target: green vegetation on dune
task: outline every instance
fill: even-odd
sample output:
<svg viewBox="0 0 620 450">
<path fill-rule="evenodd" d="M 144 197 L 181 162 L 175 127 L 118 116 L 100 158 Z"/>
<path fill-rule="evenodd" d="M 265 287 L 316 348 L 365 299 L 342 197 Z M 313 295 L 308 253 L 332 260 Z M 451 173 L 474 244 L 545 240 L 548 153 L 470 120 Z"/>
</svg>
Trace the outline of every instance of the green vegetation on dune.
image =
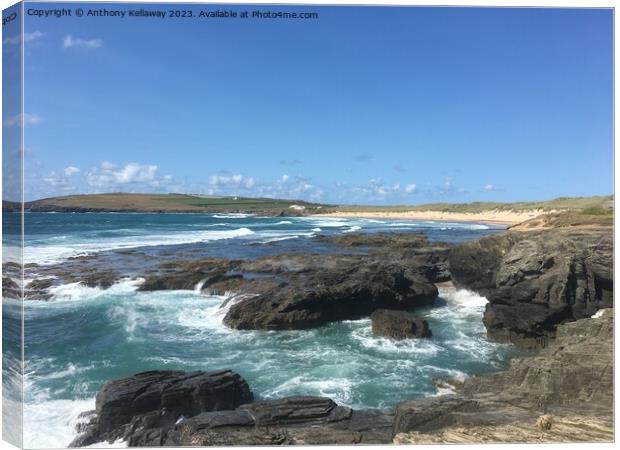
<svg viewBox="0 0 620 450">
<path fill-rule="evenodd" d="M 486 211 L 519 211 L 540 210 L 544 211 L 563 210 L 590 211 L 590 214 L 611 214 L 613 207 L 613 195 L 607 196 L 577 197 L 562 197 L 547 201 L 506 203 L 494 202 L 450 203 L 434 203 L 418 205 L 399 205 L 377 206 L 355 205 L 342 205 L 331 208 L 343 212 L 392 212 L 415 211 L 431 211 L 461 213 L 478 213 Z"/>
</svg>

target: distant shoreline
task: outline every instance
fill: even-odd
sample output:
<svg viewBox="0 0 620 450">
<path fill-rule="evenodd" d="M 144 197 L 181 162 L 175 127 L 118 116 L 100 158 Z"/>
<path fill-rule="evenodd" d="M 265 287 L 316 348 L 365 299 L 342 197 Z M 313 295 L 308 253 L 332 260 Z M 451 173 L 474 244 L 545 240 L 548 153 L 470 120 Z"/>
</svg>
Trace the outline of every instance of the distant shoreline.
<svg viewBox="0 0 620 450">
<path fill-rule="evenodd" d="M 508 211 L 492 210 L 473 213 L 463 213 L 426 210 L 428 211 L 400 211 L 396 212 L 384 211 L 357 211 L 353 212 L 349 211 L 337 211 L 321 214 L 313 214 L 312 217 L 358 218 L 379 219 L 423 220 L 442 221 L 475 222 L 479 222 L 503 225 L 515 225 L 534 218 L 546 213 L 551 213 L 555 211 L 534 210 L 516 211 Z"/>
</svg>

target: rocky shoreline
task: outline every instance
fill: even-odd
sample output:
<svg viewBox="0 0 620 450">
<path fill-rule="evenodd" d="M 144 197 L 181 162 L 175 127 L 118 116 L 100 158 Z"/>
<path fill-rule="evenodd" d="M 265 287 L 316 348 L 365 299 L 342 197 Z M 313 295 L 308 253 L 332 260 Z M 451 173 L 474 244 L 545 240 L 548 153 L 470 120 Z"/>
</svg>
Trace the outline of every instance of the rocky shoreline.
<svg viewBox="0 0 620 450">
<path fill-rule="evenodd" d="M 374 333 L 395 339 L 432 337 L 432 332 L 410 312 L 433 303 L 438 294 L 436 283 L 451 281 L 457 286 L 481 293 L 489 299 L 483 320 L 490 338 L 540 352 L 536 355 L 514 359 L 508 369 L 496 374 L 471 377 L 464 382 L 438 379 L 437 383 L 452 390 L 454 394 L 415 400 L 405 400 L 392 411 L 354 410 L 320 397 L 292 397 L 274 400 L 255 400 L 249 386 L 240 375 L 225 369 L 214 372 L 149 372 L 107 383 L 97 396 L 97 411 L 86 414 L 74 446 L 124 439 L 132 446 L 187 445 L 318 444 L 381 443 L 476 441 L 466 430 L 477 430 L 481 441 L 538 441 L 546 431 L 535 428 L 540 415 L 550 415 L 563 424 L 594 420 L 598 431 L 583 435 L 597 441 L 610 441 L 613 385 L 613 238 L 611 229 L 595 229 L 556 229 L 524 232 L 512 231 L 455 246 L 431 242 L 417 234 L 351 234 L 317 238 L 338 250 L 331 253 L 285 253 L 244 260 L 209 258 L 146 262 L 139 253 L 127 252 L 124 256 L 133 276 L 145 278 L 139 290 L 193 289 L 216 294 L 235 292 L 226 305 L 224 324 L 233 329 L 283 330 L 312 328 L 336 321 L 372 316 Z M 80 282 L 90 286 L 107 287 L 127 275 L 126 271 L 101 270 L 96 256 L 75 259 L 62 265 L 29 267 L 38 276 L 24 287 L 29 298 L 45 299 L 54 283 Z M 553 439 L 579 440 L 567 431 Z M 5 288 L 14 291 L 17 286 L 4 282 Z"/>
<path fill-rule="evenodd" d="M 394 411 L 376 410 L 354 410 L 323 397 L 290 397 L 273 400 L 255 401 L 247 383 L 237 374 L 229 370 L 190 373 L 170 371 L 147 372 L 107 383 L 97 395 L 95 411 L 85 412 L 83 418 L 88 421 L 79 425 L 80 435 L 70 444 L 76 448 L 104 440 L 112 442 L 122 438 L 131 446 L 182 446 L 380 444 L 391 443 L 584 441 L 589 442 L 609 442 L 613 440 L 613 309 L 603 309 L 594 317 L 558 326 L 556 339 L 536 356 L 514 359 L 507 370 L 499 373 L 473 377 L 461 382 L 452 382 L 454 394 L 401 402 Z M 563 428 L 554 427 L 554 423 L 563 424 Z"/>
</svg>

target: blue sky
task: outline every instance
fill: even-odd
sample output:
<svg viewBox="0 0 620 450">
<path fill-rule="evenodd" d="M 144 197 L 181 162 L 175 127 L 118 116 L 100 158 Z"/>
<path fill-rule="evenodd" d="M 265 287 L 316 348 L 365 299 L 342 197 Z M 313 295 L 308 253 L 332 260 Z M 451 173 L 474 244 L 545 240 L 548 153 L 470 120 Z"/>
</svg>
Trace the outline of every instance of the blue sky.
<svg viewBox="0 0 620 450">
<path fill-rule="evenodd" d="M 122 191 L 133 192 L 176 192 L 297 198 L 336 203 L 411 204 L 440 201 L 461 202 L 479 200 L 515 201 L 611 193 L 613 189 L 612 90 L 612 14 L 611 10 L 330 7 L 253 6 L 225 9 L 305 11 L 318 12 L 318 20 L 230 19 L 25 18 L 25 47 L 26 197 L 34 198 L 71 193 Z M 193 11 L 219 9 L 197 5 Z M 28 4 L 42 10 L 46 4 Z M 110 4 L 109 10 L 127 6 Z"/>
</svg>

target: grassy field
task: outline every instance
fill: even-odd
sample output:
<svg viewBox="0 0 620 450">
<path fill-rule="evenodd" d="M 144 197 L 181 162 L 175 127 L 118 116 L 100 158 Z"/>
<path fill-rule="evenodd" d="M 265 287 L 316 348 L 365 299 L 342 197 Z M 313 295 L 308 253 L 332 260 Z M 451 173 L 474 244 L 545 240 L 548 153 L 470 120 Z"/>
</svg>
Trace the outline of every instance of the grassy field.
<svg viewBox="0 0 620 450">
<path fill-rule="evenodd" d="M 144 212 L 257 212 L 269 214 L 290 213 L 299 213 L 301 206 L 304 212 L 315 212 L 321 210 L 322 205 L 299 201 L 261 198 L 228 197 L 175 194 L 141 194 L 112 193 L 108 194 L 76 195 L 43 199 L 26 203 L 25 208 L 32 211 L 121 211 Z"/>
</svg>

